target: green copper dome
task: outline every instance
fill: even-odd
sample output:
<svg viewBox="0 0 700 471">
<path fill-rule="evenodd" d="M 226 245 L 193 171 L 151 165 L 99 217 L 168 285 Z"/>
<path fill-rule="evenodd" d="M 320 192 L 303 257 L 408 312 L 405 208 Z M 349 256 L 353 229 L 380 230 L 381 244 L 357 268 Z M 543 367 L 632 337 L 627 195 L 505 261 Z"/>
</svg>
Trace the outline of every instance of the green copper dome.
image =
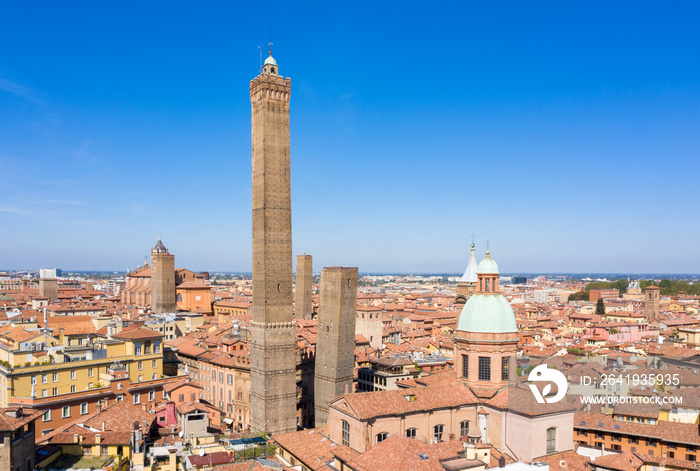
<svg viewBox="0 0 700 471">
<path fill-rule="evenodd" d="M 476 273 L 479 274 L 498 274 L 499 270 L 496 262 L 487 255 L 487 257 L 482 260 L 478 265 Z"/>
<path fill-rule="evenodd" d="M 507 300 L 500 294 L 475 294 L 469 298 L 460 315 L 458 325 L 458 330 L 470 332 L 489 332 L 494 333 L 513 332 L 517 332 L 517 328 L 514 313 L 511 306 Z M 479 264 L 480 269 L 483 262 L 491 259 L 486 259 Z"/>
<path fill-rule="evenodd" d="M 271 55 L 265 60 L 264 64 L 267 65 L 269 64 L 273 65 L 277 65 L 276 61 Z"/>
</svg>

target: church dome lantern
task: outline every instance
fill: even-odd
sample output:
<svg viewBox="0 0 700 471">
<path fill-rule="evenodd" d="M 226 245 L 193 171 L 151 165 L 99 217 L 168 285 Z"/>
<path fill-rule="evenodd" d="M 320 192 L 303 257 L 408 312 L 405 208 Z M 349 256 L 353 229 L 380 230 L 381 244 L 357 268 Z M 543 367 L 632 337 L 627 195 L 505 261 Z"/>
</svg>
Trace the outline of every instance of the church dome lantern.
<svg viewBox="0 0 700 471">
<path fill-rule="evenodd" d="M 478 265 L 476 270 L 477 278 L 477 293 L 469 299 L 463 308 L 459 318 L 458 330 L 469 332 L 497 333 L 510 332 L 518 332 L 514 313 L 510 304 L 499 292 L 499 271 L 497 263 L 490 256 L 490 252 L 487 248 L 485 257 Z"/>
<path fill-rule="evenodd" d="M 515 380 L 518 331 L 514 311 L 506 298 L 500 294 L 498 265 L 490 256 L 488 249 L 485 256 L 476 269 L 477 281 L 475 294 L 468 299 L 460 314 L 455 339 L 455 364 L 458 377 L 469 384 L 480 388 L 501 387 Z"/>
</svg>

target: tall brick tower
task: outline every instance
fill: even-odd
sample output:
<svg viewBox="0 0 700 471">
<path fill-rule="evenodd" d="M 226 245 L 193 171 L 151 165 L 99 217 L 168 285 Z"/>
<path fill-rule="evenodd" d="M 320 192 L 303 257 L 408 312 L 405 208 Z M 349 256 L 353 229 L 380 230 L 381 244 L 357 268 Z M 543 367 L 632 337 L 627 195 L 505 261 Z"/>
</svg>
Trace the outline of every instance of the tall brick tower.
<svg viewBox="0 0 700 471">
<path fill-rule="evenodd" d="M 250 94 L 252 109 L 252 176 L 253 298 L 251 332 L 251 393 L 252 427 L 254 432 L 284 433 L 296 430 L 295 334 L 293 326 L 290 149 L 289 104 L 292 79 L 279 76 L 277 64 L 271 54 L 266 60 L 261 74 L 250 82 Z"/>
<path fill-rule="evenodd" d="M 324 426 L 328 418 L 328 403 L 345 392 L 345 388 L 353 386 L 353 377 L 355 338 L 355 316 L 357 297 L 358 268 L 336 267 L 327 267 L 322 270 L 320 291 L 314 389 L 315 417 L 315 427 Z"/>
<path fill-rule="evenodd" d="M 39 279 L 39 294 L 40 296 L 49 298 L 52 302 L 58 299 L 58 279 Z"/>
<path fill-rule="evenodd" d="M 644 306 L 645 316 L 649 325 L 658 326 L 660 317 L 659 315 L 660 293 L 660 287 L 653 285 L 645 287 L 645 295 Z"/>
<path fill-rule="evenodd" d="M 312 255 L 297 255 L 295 302 L 295 318 L 312 319 L 312 281 L 313 277 L 312 260 Z"/>
<path fill-rule="evenodd" d="M 170 254 L 160 238 L 151 252 L 151 310 L 158 314 L 166 312 L 176 312 L 176 306 L 175 272 L 174 261 L 174 255 Z"/>
</svg>

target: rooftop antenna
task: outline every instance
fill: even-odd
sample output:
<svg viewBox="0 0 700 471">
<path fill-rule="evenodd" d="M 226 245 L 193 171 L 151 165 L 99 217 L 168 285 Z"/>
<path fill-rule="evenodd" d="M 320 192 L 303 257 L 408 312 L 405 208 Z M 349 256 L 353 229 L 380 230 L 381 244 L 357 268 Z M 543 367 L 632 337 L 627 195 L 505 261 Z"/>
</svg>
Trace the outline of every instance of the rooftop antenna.
<svg viewBox="0 0 700 471">
<path fill-rule="evenodd" d="M 471 235 L 472 243 L 472 247 L 475 243 L 475 235 L 473 232 Z"/>
<path fill-rule="evenodd" d="M 260 45 L 259 47 L 258 45 L 260 57 L 260 72 L 262 72 L 262 67 L 263 63 L 262 56 L 262 51 L 264 47 L 265 46 Z"/>
</svg>

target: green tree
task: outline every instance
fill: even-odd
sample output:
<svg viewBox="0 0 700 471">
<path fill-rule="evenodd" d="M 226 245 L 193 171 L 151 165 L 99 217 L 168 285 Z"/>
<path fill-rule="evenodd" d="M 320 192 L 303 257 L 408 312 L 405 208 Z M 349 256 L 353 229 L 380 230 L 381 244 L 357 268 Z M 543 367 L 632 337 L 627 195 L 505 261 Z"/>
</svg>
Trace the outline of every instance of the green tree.
<svg viewBox="0 0 700 471">
<path fill-rule="evenodd" d="M 585 291 L 580 291 L 570 295 L 569 294 L 568 301 L 586 301 L 590 298 L 588 298 L 588 293 Z"/>
<path fill-rule="evenodd" d="M 595 310 L 595 314 L 602 316 L 605 315 L 605 307 L 604 302 L 602 298 L 599 298 L 597 302 Z"/>
</svg>

